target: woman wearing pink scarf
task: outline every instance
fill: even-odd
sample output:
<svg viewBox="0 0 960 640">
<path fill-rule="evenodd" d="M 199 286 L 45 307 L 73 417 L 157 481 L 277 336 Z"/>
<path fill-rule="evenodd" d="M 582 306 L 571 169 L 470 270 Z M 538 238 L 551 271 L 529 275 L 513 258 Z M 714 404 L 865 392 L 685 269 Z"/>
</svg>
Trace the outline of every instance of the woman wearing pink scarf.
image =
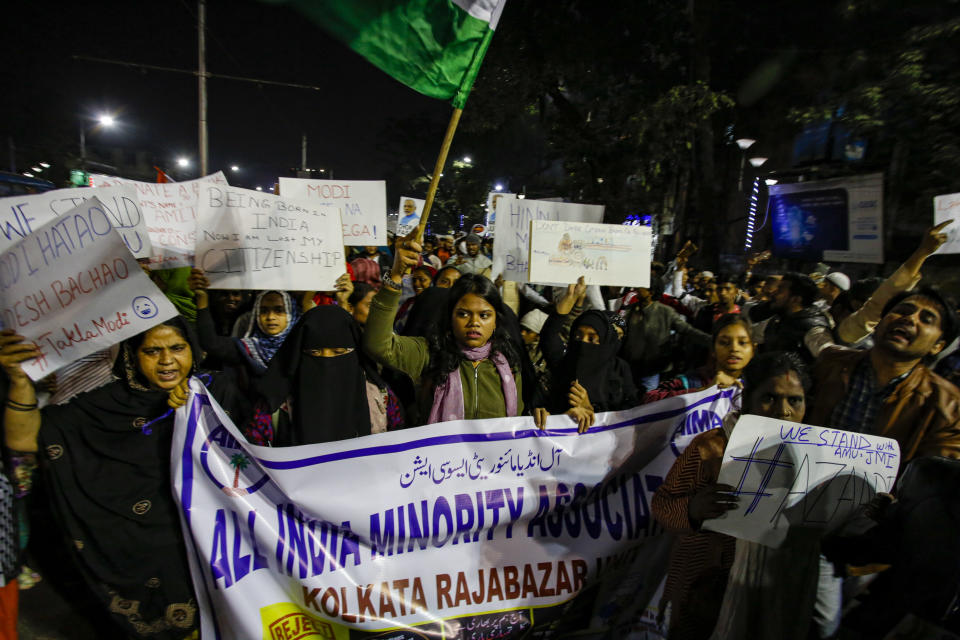
<svg viewBox="0 0 960 640">
<path fill-rule="evenodd" d="M 420 244 L 407 237 L 397 243 L 393 269 L 384 279 L 384 285 L 372 301 L 363 340 L 364 349 L 377 361 L 409 375 L 417 389 L 420 424 L 466 419 L 491 418 L 520 415 L 523 408 L 519 371 L 520 355 L 500 321 L 506 309 L 493 283 L 483 276 L 464 275 L 451 289 L 448 304 L 440 312 L 437 329 L 426 338 L 399 336 L 392 331 L 400 296 L 402 274 L 406 268 L 416 266 L 420 252 Z"/>
</svg>

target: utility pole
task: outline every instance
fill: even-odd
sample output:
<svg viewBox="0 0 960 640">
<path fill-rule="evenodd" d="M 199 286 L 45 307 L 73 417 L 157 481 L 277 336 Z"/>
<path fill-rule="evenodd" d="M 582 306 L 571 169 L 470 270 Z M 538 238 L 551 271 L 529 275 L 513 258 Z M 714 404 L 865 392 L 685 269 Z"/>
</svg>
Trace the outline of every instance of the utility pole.
<svg viewBox="0 0 960 640">
<path fill-rule="evenodd" d="M 302 133 L 301 154 L 301 171 L 306 171 L 307 167 L 307 135 Z"/>
<path fill-rule="evenodd" d="M 199 150 L 200 176 L 208 175 L 208 143 L 207 120 L 207 77 L 205 59 L 205 28 L 206 24 L 205 13 L 205 0 L 198 0 L 198 59 L 199 109 Z"/>
</svg>

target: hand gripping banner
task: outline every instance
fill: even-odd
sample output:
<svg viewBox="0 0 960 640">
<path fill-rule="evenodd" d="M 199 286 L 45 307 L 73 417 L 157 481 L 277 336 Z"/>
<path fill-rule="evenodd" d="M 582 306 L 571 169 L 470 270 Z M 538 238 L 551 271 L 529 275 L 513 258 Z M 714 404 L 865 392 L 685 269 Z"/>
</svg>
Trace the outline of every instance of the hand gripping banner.
<svg viewBox="0 0 960 640">
<path fill-rule="evenodd" d="M 206 638 L 261 638 L 273 640 L 384 638 L 511 638 L 536 630 L 544 638 L 555 630 L 648 628 L 656 633 L 648 603 L 656 604 L 667 564 L 669 541 L 650 514 L 650 500 L 682 449 L 699 432 L 719 426 L 735 391 L 711 389 L 620 412 L 600 414 L 596 425 L 582 436 L 567 415 L 552 416 L 541 432 L 529 417 L 450 422 L 337 442 L 289 448 L 251 446 L 195 377 L 189 402 L 177 412 L 171 467 Z"/>
</svg>

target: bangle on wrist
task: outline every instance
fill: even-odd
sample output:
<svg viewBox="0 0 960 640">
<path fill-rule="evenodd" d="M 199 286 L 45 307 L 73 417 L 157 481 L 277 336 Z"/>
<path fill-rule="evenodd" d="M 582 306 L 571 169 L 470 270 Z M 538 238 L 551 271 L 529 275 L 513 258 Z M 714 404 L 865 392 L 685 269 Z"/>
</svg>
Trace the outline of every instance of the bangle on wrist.
<svg viewBox="0 0 960 640">
<path fill-rule="evenodd" d="M 26 412 L 32 411 L 38 409 L 38 403 L 28 404 L 20 403 L 9 399 L 6 401 L 6 405 L 9 409 L 17 411 Z"/>
<path fill-rule="evenodd" d="M 392 271 L 385 273 L 382 277 L 382 282 L 384 286 L 390 289 L 397 291 L 402 291 L 402 282 L 400 283 L 395 282 L 392 277 Z"/>
</svg>

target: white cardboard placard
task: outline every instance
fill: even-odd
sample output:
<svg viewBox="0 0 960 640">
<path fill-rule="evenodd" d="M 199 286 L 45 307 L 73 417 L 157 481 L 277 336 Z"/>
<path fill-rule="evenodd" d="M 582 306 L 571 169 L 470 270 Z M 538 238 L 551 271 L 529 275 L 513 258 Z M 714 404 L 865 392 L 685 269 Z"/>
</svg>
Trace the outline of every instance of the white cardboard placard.
<svg viewBox="0 0 960 640">
<path fill-rule="evenodd" d="M 57 217 L 72 210 L 86 200 L 96 197 L 129 249 L 136 258 L 150 258 L 152 246 L 144 216 L 134 186 L 130 184 L 121 184 L 115 186 L 96 188 L 85 187 L 53 190 L 37 194 L 16 196 L 0 199 L 0 250 L 5 250 L 33 231 Z"/>
<path fill-rule="evenodd" d="M 538 220 L 533 220 L 531 224 L 530 243 L 529 280 L 533 282 L 575 282 L 583 275 L 587 284 L 634 287 L 648 287 L 650 278 L 651 230 L 646 226 L 636 226 Z"/>
<path fill-rule="evenodd" d="M 344 246 L 381 246 L 386 244 L 386 194 L 385 181 L 349 181 L 285 178 L 279 178 L 280 194 L 284 197 L 305 202 L 329 211 L 339 212 L 342 223 Z"/>
<path fill-rule="evenodd" d="M 268 193 L 219 185 L 206 185 L 201 193 L 197 225 L 196 266 L 203 269 L 216 289 L 332 290 L 338 277 L 346 271 L 339 213 L 335 210 Z"/>
<path fill-rule="evenodd" d="M 193 266 L 196 241 L 196 227 L 198 199 L 201 188 L 207 184 L 228 185 L 224 173 L 219 172 L 193 180 L 181 182 L 157 183 L 140 182 L 115 177 L 92 174 L 91 178 L 95 187 L 125 184 L 131 184 L 136 188 L 139 202 L 144 213 L 154 250 L 150 266 L 155 269 L 168 269 L 189 266 Z"/>
<path fill-rule="evenodd" d="M 34 380 L 38 380 L 66 364 L 137 334 L 177 314 L 175 307 L 150 280 L 132 256 L 101 203 L 94 198 L 61 215 L 29 234 L 0 255 L 0 316 L 5 327 L 15 331 L 41 348 L 42 356 L 23 363 L 23 370 Z"/>
<path fill-rule="evenodd" d="M 530 222 L 534 220 L 543 220 L 600 223 L 603 217 L 604 207 L 600 205 L 575 204 L 544 200 L 520 199 L 513 196 L 504 195 L 498 202 L 496 224 L 496 241 L 494 245 L 492 277 L 502 274 L 504 279 L 521 283 L 528 282 L 530 243 Z M 559 282 L 555 279 L 549 279 L 548 283 Z"/>
<path fill-rule="evenodd" d="M 720 518 L 704 521 L 703 528 L 774 547 L 782 543 L 790 527 L 814 528 L 829 532 L 837 529 L 847 521 L 857 507 L 870 501 L 877 491 L 889 492 L 894 485 L 900 464 L 900 449 L 895 440 L 872 435 L 861 434 L 750 415 L 739 417 L 725 450 L 718 482 L 733 486 L 740 499 L 738 506 Z"/>
</svg>

